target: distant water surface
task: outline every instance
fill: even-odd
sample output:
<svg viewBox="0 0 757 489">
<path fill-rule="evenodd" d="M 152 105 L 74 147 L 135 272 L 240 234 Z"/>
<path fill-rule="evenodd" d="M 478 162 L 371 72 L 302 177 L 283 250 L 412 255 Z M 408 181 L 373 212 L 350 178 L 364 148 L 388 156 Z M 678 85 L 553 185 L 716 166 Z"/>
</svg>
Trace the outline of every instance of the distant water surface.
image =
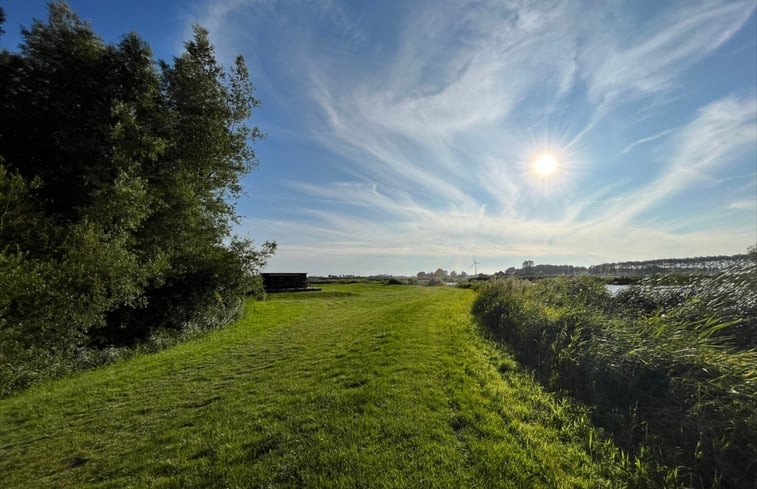
<svg viewBox="0 0 757 489">
<path fill-rule="evenodd" d="M 632 286 L 628 285 L 620 285 L 606 284 L 605 287 L 611 296 L 615 296 L 617 294 L 622 291 L 630 288 Z"/>
</svg>

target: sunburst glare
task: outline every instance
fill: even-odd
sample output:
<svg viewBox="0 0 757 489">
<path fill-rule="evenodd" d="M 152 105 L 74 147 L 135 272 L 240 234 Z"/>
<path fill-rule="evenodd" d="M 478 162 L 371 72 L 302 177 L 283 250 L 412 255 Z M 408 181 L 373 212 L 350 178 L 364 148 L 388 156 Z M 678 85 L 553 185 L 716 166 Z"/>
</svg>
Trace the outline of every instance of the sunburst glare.
<svg viewBox="0 0 757 489">
<path fill-rule="evenodd" d="M 551 200 L 568 197 L 571 188 L 580 173 L 577 148 L 571 144 L 571 138 L 568 130 L 556 131 L 545 128 L 543 134 L 528 134 L 524 138 L 521 160 L 523 181 L 529 189 L 532 196 L 538 196 L 539 200 L 547 198 Z"/>
<path fill-rule="evenodd" d="M 533 164 L 533 168 L 537 174 L 544 176 L 548 176 L 555 172 L 558 166 L 558 162 L 556 157 L 550 152 L 546 152 L 539 155 L 535 160 Z"/>
</svg>

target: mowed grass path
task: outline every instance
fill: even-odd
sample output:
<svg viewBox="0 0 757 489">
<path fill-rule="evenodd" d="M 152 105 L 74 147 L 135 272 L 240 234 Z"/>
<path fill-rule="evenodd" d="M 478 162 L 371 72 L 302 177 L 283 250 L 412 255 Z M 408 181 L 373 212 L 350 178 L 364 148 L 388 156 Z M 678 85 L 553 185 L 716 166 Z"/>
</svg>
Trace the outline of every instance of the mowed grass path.
<svg viewBox="0 0 757 489">
<path fill-rule="evenodd" d="M 0 402 L 0 487 L 204 487 L 381 488 L 612 487 L 586 452 L 568 408 L 543 392 L 508 358 L 479 337 L 468 313 L 474 294 L 469 290 L 356 284 L 327 287 L 322 293 L 280 296 L 249 304 L 245 318 L 230 327 L 156 354 L 139 356 L 111 366 L 49 383 Z"/>
</svg>

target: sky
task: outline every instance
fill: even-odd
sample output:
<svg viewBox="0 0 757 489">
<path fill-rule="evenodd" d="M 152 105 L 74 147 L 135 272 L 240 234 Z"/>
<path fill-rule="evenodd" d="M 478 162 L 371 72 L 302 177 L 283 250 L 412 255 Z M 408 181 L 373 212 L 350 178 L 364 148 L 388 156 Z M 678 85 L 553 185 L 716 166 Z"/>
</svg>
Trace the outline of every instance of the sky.
<svg viewBox="0 0 757 489">
<path fill-rule="evenodd" d="M 467 1 L 212 0 L 186 1 L 142 1 L 69 0 L 69 4 L 106 42 L 116 42 L 125 32 L 136 31 L 150 44 L 157 58 L 168 59 L 179 54 L 194 22 L 208 28 L 220 62 L 229 65 L 237 54 L 245 55 L 261 106 L 250 121 L 268 135 L 254 146 L 261 165 L 244 179 L 245 195 L 236 206 L 242 219 L 235 232 L 258 241 L 275 240 L 279 246 L 266 271 L 324 274 L 413 274 L 438 268 L 473 273 L 475 256 L 479 272 L 493 273 L 525 262 L 584 265 L 616 261 L 742 253 L 757 240 L 757 2 L 705 0 Z M 0 48 L 16 50 L 20 27 L 46 17 L 46 2 L 34 0 L 0 0 L 8 18 Z M 539 173 L 536 161 L 554 166 L 552 173 Z"/>
</svg>

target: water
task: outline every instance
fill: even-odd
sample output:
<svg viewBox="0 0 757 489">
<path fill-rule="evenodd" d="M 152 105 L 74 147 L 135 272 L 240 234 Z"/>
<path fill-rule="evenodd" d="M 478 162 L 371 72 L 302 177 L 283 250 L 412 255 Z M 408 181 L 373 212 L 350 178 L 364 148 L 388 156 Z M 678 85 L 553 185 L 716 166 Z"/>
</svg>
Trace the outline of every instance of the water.
<svg viewBox="0 0 757 489">
<path fill-rule="evenodd" d="M 620 292 L 628 289 L 632 286 L 628 285 L 620 285 L 606 284 L 605 287 L 608 292 L 611 296 L 614 296 Z"/>
</svg>

